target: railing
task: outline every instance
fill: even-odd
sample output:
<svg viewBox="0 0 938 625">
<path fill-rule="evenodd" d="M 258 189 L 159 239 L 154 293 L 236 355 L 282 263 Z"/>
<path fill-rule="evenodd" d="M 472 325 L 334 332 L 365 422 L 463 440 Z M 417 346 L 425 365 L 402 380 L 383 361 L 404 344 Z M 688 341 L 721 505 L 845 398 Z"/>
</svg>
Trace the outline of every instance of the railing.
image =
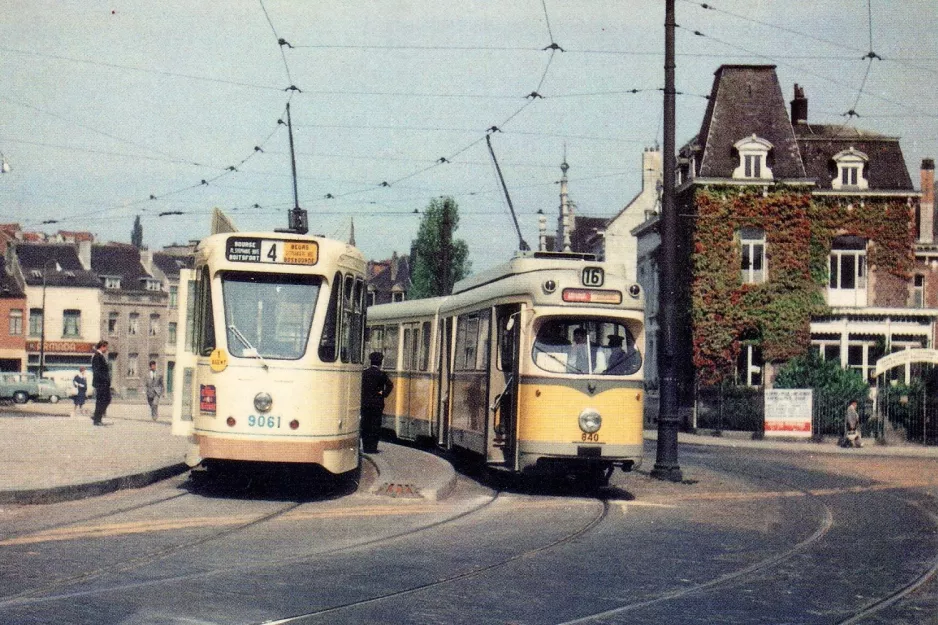
<svg viewBox="0 0 938 625">
<path fill-rule="evenodd" d="M 862 435 L 868 439 L 875 439 L 888 444 L 915 444 L 938 445 L 938 397 L 930 396 L 924 391 L 911 391 L 907 388 L 886 387 L 873 394 L 874 398 L 860 402 L 859 409 Z M 699 387 L 696 392 L 692 428 L 710 430 L 717 434 L 727 431 L 751 432 L 755 438 L 762 437 L 764 421 L 764 391 L 760 388 L 725 385 L 718 387 Z M 812 432 L 815 439 L 843 436 L 845 431 L 846 402 L 840 397 L 827 396 L 822 392 L 814 391 L 812 405 Z"/>
</svg>

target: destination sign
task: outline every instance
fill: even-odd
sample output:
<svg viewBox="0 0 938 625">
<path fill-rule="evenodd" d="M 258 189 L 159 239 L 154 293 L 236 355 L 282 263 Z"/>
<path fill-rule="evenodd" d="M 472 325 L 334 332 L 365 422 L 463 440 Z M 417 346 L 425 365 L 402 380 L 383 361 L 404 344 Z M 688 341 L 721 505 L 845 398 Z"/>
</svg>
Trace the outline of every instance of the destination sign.
<svg viewBox="0 0 938 625">
<path fill-rule="evenodd" d="M 227 242 L 226 253 L 226 259 L 235 262 L 262 263 L 273 263 L 299 265 L 315 265 L 318 261 L 318 244 L 314 241 L 303 241 L 277 240 L 248 237 L 230 237 Z"/>
</svg>

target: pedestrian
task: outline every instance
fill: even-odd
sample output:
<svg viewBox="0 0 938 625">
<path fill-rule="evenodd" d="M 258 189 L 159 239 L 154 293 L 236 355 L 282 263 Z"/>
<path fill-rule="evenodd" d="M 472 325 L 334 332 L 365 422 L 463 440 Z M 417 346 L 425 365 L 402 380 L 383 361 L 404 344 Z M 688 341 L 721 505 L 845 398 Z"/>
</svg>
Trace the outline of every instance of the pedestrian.
<svg viewBox="0 0 938 625">
<path fill-rule="evenodd" d="M 848 405 L 845 421 L 845 446 L 858 448 L 862 447 L 861 434 L 859 427 L 860 421 L 859 415 L 857 411 L 857 400 L 852 400 Z"/>
<path fill-rule="evenodd" d="M 111 401 L 111 380 L 110 371 L 107 360 L 108 342 L 102 339 L 95 346 L 95 351 L 92 357 L 92 383 L 95 393 L 95 409 L 92 418 L 93 424 L 97 426 L 104 425 L 103 418 Z"/>
<path fill-rule="evenodd" d="M 81 366 L 78 373 L 73 377 L 73 385 L 77 392 L 73 398 L 75 406 L 73 416 L 85 414 L 83 406 L 84 406 L 87 396 L 88 381 L 86 375 L 86 368 Z"/>
<path fill-rule="evenodd" d="M 362 446 L 364 453 L 377 453 L 377 446 L 380 432 L 385 400 L 393 389 L 393 384 L 386 373 L 381 370 L 384 355 L 380 352 L 372 352 L 369 356 L 370 366 L 364 370 L 362 377 L 361 402 L 361 432 Z"/>
<path fill-rule="evenodd" d="M 147 377 L 145 390 L 147 399 L 150 409 L 151 417 L 154 421 L 158 419 L 158 408 L 160 399 L 164 391 L 164 383 L 162 374 L 156 371 L 157 363 L 151 360 L 149 363 L 149 372 Z"/>
</svg>

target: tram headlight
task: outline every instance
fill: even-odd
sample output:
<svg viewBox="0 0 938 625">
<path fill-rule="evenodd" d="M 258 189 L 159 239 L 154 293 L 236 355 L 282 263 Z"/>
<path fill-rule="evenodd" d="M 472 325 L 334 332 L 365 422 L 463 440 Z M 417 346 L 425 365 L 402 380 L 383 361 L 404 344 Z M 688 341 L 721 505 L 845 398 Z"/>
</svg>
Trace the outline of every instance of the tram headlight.
<svg viewBox="0 0 938 625">
<path fill-rule="evenodd" d="M 595 409 L 591 408 L 587 408 L 582 411 L 579 416 L 579 426 L 582 431 L 589 434 L 597 432 L 600 428 L 602 423 L 602 418 L 599 412 Z"/>
<path fill-rule="evenodd" d="M 265 413 L 271 409 L 272 405 L 272 398 L 270 394 L 265 392 L 259 392 L 254 399 L 254 407 L 258 412 Z"/>
</svg>

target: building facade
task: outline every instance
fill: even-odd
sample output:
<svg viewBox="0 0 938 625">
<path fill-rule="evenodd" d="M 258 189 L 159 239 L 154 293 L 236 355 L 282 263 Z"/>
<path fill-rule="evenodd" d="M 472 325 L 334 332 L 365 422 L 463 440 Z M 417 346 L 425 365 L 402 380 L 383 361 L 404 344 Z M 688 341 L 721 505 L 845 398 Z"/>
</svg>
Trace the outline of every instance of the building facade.
<svg viewBox="0 0 938 625">
<path fill-rule="evenodd" d="M 934 346 L 938 298 L 929 301 L 927 283 L 938 287 L 931 264 L 938 270 L 938 249 L 925 241 L 934 231 L 934 209 L 913 186 L 897 139 L 843 125 L 821 125 L 808 123 L 808 99 L 796 84 L 790 116 L 773 66 L 729 65 L 718 68 L 700 133 L 679 150 L 675 204 L 679 215 L 679 275 L 686 277 L 679 286 L 680 356 L 682 387 L 729 382 L 740 385 L 770 387 L 778 365 L 811 349 L 870 380 L 877 360 L 885 354 L 912 347 Z M 658 298 L 658 286 L 652 278 L 659 242 L 657 215 L 634 229 L 640 250 L 639 277 L 650 301 Z"/>
</svg>

